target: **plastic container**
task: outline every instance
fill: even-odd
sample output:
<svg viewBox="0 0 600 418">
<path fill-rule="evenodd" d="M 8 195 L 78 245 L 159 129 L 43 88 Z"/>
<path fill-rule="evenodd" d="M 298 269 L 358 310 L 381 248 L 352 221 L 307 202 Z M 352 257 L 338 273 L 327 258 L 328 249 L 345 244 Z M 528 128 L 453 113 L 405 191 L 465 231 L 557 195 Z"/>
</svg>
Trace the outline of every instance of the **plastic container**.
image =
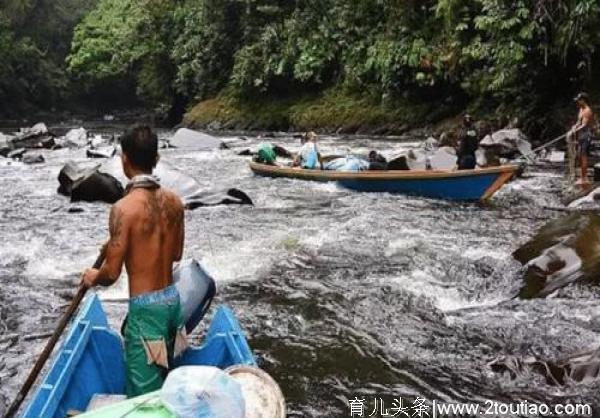
<svg viewBox="0 0 600 418">
<path fill-rule="evenodd" d="M 186 330 L 188 334 L 197 326 L 208 310 L 216 292 L 216 287 L 215 282 L 212 278 L 196 260 L 191 259 L 182 261 L 173 271 L 173 281 L 179 292 L 183 317 L 186 325 Z"/>
<path fill-rule="evenodd" d="M 239 365 L 235 365 L 225 370 L 240 385 L 245 401 L 246 411 L 245 418 L 285 418 L 286 414 L 285 400 L 280 388 L 273 378 L 264 371 L 256 367 Z"/>
<path fill-rule="evenodd" d="M 242 392 L 241 385 L 229 375 L 218 368 L 207 366 L 183 366 L 170 372 L 160 392 L 161 401 L 168 410 L 180 418 L 245 418 L 245 403 Z"/>
</svg>

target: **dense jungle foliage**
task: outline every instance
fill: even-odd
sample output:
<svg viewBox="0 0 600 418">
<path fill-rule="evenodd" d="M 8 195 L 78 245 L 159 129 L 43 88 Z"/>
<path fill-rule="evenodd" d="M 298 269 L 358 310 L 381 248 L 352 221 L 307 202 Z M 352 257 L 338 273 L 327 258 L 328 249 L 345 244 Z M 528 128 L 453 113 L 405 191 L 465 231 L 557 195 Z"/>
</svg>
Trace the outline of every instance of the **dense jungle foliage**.
<svg viewBox="0 0 600 418">
<path fill-rule="evenodd" d="M 467 107 L 478 112 L 504 114 L 534 120 L 581 88 L 594 89 L 593 76 L 598 66 L 596 49 L 600 42 L 600 0 L 165 0 L 96 0 L 95 6 L 74 29 L 70 52 L 64 65 L 60 64 L 68 37 L 67 25 L 78 20 L 89 2 L 82 0 L 9 1 L 26 6 L 4 12 L 6 0 L 0 0 L 3 4 L 0 25 L 0 48 L 10 59 L 0 64 L 0 94 L 4 100 L 24 94 L 48 95 L 63 88 L 65 67 L 70 77 L 86 89 L 118 87 L 115 83 L 134 82 L 138 96 L 150 104 L 181 108 L 217 96 L 252 102 L 273 98 L 291 98 L 334 91 L 358 97 L 385 109 L 404 103 L 429 103 L 459 109 Z M 56 19 L 63 23 L 49 27 L 38 24 L 41 15 L 46 23 Z M 51 10 L 54 16 L 36 11 L 39 7 Z M 17 68 L 26 66 L 26 73 Z"/>
<path fill-rule="evenodd" d="M 32 108 L 50 108 L 61 105 L 70 96 L 71 84 L 66 70 L 65 59 L 70 50 L 74 26 L 95 6 L 97 0 L 0 0 L 0 114 L 15 114 L 19 111 Z"/>
</svg>

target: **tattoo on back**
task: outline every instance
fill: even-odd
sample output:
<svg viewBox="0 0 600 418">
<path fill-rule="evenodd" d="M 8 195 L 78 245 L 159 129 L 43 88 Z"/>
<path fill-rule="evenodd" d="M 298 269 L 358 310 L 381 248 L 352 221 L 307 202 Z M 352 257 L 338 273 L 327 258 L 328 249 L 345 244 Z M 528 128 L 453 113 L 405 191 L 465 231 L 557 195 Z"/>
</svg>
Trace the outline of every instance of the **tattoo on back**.
<svg viewBox="0 0 600 418">
<path fill-rule="evenodd" d="M 161 219 L 165 219 L 167 228 L 172 228 L 181 227 L 183 220 L 183 209 L 176 203 L 172 197 L 161 191 L 157 190 L 156 192 L 150 193 L 144 203 L 144 207 L 146 215 L 143 222 L 143 229 L 144 233 L 151 233 L 159 223 Z"/>
</svg>

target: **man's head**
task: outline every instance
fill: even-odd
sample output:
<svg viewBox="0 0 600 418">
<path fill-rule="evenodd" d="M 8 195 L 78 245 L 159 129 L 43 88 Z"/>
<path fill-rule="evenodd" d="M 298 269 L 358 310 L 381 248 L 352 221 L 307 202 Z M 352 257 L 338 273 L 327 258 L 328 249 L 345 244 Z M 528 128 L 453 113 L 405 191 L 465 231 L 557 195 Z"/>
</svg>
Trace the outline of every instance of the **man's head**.
<svg viewBox="0 0 600 418">
<path fill-rule="evenodd" d="M 472 122 L 472 118 L 470 114 L 465 114 L 463 118 L 463 125 L 469 127 L 467 126 L 471 126 Z"/>
<path fill-rule="evenodd" d="M 151 174 L 159 159 L 158 152 L 158 139 L 148 126 L 137 126 L 127 130 L 121 138 L 122 158 L 123 169 L 126 176 L 130 179 L 137 174 Z"/>
<path fill-rule="evenodd" d="M 580 92 L 574 99 L 574 100 L 578 107 L 582 108 L 586 106 L 589 106 L 590 103 L 588 94 L 584 92 Z"/>
<path fill-rule="evenodd" d="M 303 144 L 307 142 L 316 142 L 317 140 L 317 136 L 315 132 L 311 131 L 304 134 L 301 140 L 302 145 Z"/>
</svg>

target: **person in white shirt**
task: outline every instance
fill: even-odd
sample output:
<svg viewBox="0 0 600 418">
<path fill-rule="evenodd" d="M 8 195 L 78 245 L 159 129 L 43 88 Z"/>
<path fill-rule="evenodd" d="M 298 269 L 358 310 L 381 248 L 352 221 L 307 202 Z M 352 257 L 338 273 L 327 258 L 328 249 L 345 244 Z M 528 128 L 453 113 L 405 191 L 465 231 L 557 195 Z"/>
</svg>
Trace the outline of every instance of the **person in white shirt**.
<svg viewBox="0 0 600 418">
<path fill-rule="evenodd" d="M 303 136 L 302 141 L 302 146 L 295 158 L 292 166 L 299 166 L 305 169 L 318 169 L 322 168 L 322 164 L 320 155 L 318 151 L 317 142 L 317 136 L 314 132 L 310 132 Z"/>
</svg>

